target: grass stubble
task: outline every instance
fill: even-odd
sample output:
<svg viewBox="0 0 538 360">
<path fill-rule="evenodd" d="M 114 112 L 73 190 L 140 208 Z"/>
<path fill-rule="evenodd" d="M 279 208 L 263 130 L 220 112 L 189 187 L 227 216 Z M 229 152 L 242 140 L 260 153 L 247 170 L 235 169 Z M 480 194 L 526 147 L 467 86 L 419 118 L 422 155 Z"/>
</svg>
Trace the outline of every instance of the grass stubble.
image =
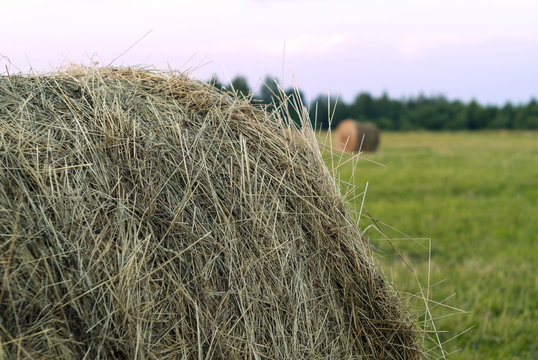
<svg viewBox="0 0 538 360">
<path fill-rule="evenodd" d="M 395 283 L 408 307 L 415 310 L 423 325 L 429 322 L 421 293 L 421 282 L 429 292 L 426 296 L 443 349 L 454 359 L 536 358 L 536 340 L 536 248 L 536 209 L 537 147 L 535 131 L 482 131 L 478 132 L 385 132 L 383 145 L 377 153 L 360 157 L 359 172 L 350 155 L 334 154 L 328 148 L 323 154 L 329 168 L 342 164 L 333 172 L 346 181 L 340 183 L 353 209 L 358 213 L 364 203 L 359 228 L 369 237 L 377 257 L 391 280 Z M 397 244 L 411 261 L 420 282 L 390 243 L 386 237 Z M 433 356 L 441 356 L 434 342 L 425 341 Z M 330 137 L 320 133 L 318 137 L 323 149 L 328 147 Z M 410 236 L 399 230 L 414 234 Z"/>
</svg>

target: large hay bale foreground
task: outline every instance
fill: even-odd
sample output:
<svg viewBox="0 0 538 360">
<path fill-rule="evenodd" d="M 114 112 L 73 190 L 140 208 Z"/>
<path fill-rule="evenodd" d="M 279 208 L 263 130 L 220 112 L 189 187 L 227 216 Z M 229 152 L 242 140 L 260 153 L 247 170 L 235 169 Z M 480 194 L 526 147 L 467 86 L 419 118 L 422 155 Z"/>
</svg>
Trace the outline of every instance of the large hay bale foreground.
<svg viewBox="0 0 538 360">
<path fill-rule="evenodd" d="M 337 150 L 349 153 L 362 151 L 365 152 L 372 152 L 376 151 L 379 145 L 380 137 L 379 130 L 374 124 L 362 122 L 357 122 L 351 119 L 347 119 L 339 123 L 339 124 L 334 133 L 334 145 Z"/>
<path fill-rule="evenodd" d="M 375 266 L 367 244 L 361 237 L 321 159 L 312 130 L 293 131 L 285 127 L 283 120 L 184 76 L 127 69 L 82 69 L 48 75 L 0 77 L 0 302 L 0 358 L 79 358 L 290 359 L 364 358 L 407 359 L 418 357 L 416 333 L 397 297 Z"/>
</svg>

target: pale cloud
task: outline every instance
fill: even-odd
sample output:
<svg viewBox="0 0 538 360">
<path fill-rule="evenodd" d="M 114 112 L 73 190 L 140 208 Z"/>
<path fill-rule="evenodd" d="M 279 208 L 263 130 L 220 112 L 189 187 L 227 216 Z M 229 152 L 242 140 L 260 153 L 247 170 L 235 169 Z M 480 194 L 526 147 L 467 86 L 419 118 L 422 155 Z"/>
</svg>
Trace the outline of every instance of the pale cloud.
<svg viewBox="0 0 538 360">
<path fill-rule="evenodd" d="M 302 33 L 297 36 L 288 39 L 276 38 L 275 37 L 271 38 L 260 39 L 253 44 L 253 48 L 260 52 L 274 54 L 284 54 L 295 55 L 299 54 L 306 55 L 317 55 L 326 54 L 336 50 L 340 47 L 345 45 L 345 39 L 343 35 L 339 33 L 327 34 L 318 34 Z"/>
<path fill-rule="evenodd" d="M 418 59 L 433 53 L 444 52 L 449 52 L 455 49 L 464 49 L 472 46 L 479 47 L 485 44 L 498 43 L 526 43 L 532 46 L 533 43 L 538 49 L 538 36 L 529 33 L 519 36 L 507 33 L 500 35 L 489 33 L 474 33 L 452 33 L 428 35 L 421 35 L 406 37 L 397 42 L 397 52 L 404 58 L 409 60 Z"/>
<path fill-rule="evenodd" d="M 398 43 L 397 47 L 398 53 L 407 59 L 417 59 L 434 51 L 438 51 L 442 49 L 448 49 L 456 47 L 460 47 L 471 44 L 477 44 L 488 40 L 486 37 L 472 36 L 461 34 L 447 34 L 449 35 L 426 36 L 428 35 L 409 37 L 404 39 Z"/>
</svg>

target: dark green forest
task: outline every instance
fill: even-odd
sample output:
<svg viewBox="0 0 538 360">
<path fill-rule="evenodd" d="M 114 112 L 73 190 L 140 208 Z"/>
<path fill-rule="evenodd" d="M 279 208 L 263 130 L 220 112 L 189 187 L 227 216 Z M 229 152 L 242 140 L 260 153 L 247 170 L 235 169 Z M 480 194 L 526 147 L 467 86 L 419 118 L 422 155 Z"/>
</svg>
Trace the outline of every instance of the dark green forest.
<svg viewBox="0 0 538 360">
<path fill-rule="evenodd" d="M 277 79 L 267 76 L 260 91 L 253 94 L 245 77 L 237 76 L 229 85 L 225 86 L 214 76 L 210 81 L 215 87 L 232 91 L 250 99 L 253 104 L 270 107 L 278 106 L 283 98 L 287 98 L 290 117 L 298 123 L 297 109 L 302 109 L 301 103 L 306 107 L 313 125 L 317 129 L 326 130 L 330 127 L 334 128 L 343 120 L 349 118 L 373 123 L 383 130 L 471 130 L 494 129 L 538 129 L 538 103 L 534 98 L 526 104 L 516 104 L 507 103 L 502 106 L 488 105 L 483 105 L 475 101 L 465 102 L 454 100 L 448 100 L 442 96 L 428 97 L 420 95 L 416 97 L 404 99 L 391 99 L 385 94 L 378 97 L 373 96 L 366 92 L 359 93 L 350 104 L 336 98 L 321 94 L 308 103 L 304 102 L 305 98 L 301 90 L 290 88 L 283 90 L 279 90 Z"/>
</svg>

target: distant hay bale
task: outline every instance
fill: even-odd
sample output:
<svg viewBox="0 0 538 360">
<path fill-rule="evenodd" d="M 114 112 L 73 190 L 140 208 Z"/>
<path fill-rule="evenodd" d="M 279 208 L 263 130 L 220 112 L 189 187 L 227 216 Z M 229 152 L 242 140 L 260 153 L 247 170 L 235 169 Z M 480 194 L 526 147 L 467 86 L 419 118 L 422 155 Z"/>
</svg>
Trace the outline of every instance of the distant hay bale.
<svg viewBox="0 0 538 360">
<path fill-rule="evenodd" d="M 416 327 L 393 290 L 376 266 L 368 245 L 359 232 L 321 158 L 313 131 L 305 125 L 301 131 L 286 128 L 284 119 L 185 76 L 121 68 L 83 68 L 45 75 L 0 76 L 0 341 L 0 358 L 127 359 L 414 359 L 420 357 Z"/>
<path fill-rule="evenodd" d="M 374 124 L 362 122 L 357 122 L 351 119 L 348 119 L 341 122 L 340 123 L 334 132 L 334 147 L 338 150 L 349 153 L 362 151 L 365 152 L 375 152 L 379 146 L 380 136 L 379 130 Z"/>
</svg>

